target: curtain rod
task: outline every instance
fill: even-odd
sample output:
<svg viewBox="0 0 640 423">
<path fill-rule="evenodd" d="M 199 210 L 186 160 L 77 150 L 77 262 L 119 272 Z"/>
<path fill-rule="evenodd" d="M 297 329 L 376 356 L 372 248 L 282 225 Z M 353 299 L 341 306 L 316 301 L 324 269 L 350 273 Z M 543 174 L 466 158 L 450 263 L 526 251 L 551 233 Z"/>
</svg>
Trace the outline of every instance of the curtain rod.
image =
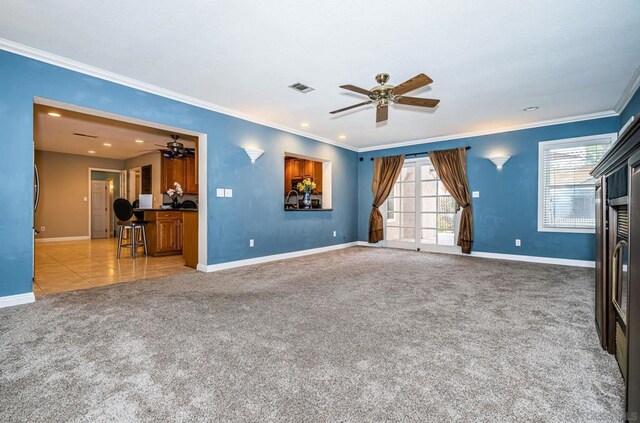
<svg viewBox="0 0 640 423">
<path fill-rule="evenodd" d="M 411 156 L 415 156 L 427 154 L 430 152 L 426 151 L 424 152 L 412 153 L 403 155 L 406 157 Z M 470 150 L 471 148 L 470 146 L 466 146 L 465 148 L 466 150 Z M 365 160 L 361 157 L 360 160 L 361 161 Z M 442 150 L 432 150 L 435 151 L 444 151 Z M 369 159 L 372 161 L 375 159 L 373 158 Z"/>
</svg>

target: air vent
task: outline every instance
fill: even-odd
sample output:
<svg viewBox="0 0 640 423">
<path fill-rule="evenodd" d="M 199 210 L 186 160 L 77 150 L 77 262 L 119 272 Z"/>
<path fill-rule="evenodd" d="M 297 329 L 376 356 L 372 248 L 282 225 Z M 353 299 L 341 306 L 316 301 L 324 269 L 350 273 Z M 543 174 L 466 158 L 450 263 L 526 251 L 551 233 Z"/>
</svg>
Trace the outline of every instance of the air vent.
<svg viewBox="0 0 640 423">
<path fill-rule="evenodd" d="M 618 236 L 623 239 L 628 240 L 629 228 L 629 221 L 628 210 L 627 205 L 619 208 L 617 212 L 617 216 Z"/>
<path fill-rule="evenodd" d="M 73 135 L 81 137 L 96 138 L 98 138 L 98 136 L 91 135 L 87 134 L 79 133 L 73 133 Z"/>
<path fill-rule="evenodd" d="M 303 93 L 307 93 L 314 90 L 315 89 L 308 86 L 298 82 L 291 85 L 289 87 L 299 92 Z"/>
</svg>

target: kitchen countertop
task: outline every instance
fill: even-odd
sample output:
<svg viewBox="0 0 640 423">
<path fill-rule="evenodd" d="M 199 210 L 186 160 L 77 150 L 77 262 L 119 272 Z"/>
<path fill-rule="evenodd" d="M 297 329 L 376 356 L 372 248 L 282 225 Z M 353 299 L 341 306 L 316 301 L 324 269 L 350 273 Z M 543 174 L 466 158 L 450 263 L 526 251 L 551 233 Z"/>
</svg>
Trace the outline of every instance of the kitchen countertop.
<svg viewBox="0 0 640 423">
<path fill-rule="evenodd" d="M 170 208 L 166 209 L 160 208 L 149 208 L 147 209 L 134 209 L 134 212 L 139 212 L 152 211 L 150 212 L 161 211 L 167 212 L 171 211 L 192 212 L 197 212 L 198 210 L 199 209 L 187 208 Z"/>
</svg>

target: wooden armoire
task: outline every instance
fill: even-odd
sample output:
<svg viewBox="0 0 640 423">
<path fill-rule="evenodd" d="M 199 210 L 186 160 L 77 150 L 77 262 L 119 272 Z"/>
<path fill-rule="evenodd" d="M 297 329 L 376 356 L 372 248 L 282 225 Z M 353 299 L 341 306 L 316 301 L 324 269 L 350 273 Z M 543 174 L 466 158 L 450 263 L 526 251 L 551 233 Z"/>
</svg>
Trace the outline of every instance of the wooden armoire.
<svg viewBox="0 0 640 423">
<path fill-rule="evenodd" d="M 640 115 L 638 115 L 610 148 L 590 174 L 596 179 L 596 233 L 595 318 L 597 330 L 602 347 L 615 356 L 626 384 L 626 404 L 627 416 L 640 415 Z"/>
</svg>

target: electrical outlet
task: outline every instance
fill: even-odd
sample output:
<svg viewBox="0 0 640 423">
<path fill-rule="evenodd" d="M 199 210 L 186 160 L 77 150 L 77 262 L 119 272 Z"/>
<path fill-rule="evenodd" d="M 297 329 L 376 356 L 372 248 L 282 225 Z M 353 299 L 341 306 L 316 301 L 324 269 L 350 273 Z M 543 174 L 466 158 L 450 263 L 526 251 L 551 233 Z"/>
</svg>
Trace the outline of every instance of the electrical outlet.
<svg viewBox="0 0 640 423">
<path fill-rule="evenodd" d="M 480 195 L 479 191 L 473 191 L 472 194 L 472 198 L 479 198 L 480 196 Z"/>
<path fill-rule="evenodd" d="M 86 197 L 83 197 L 83 201 L 86 202 L 88 201 L 88 197 L 84 196 Z"/>
<path fill-rule="evenodd" d="M 45 232 L 46 229 L 45 226 L 41 226 L 40 228 L 40 232 Z"/>
<path fill-rule="evenodd" d="M 521 245 L 521 240 L 519 239 L 515 239 L 515 246 L 520 247 Z"/>
<path fill-rule="evenodd" d="M 337 231 L 333 231 L 333 237 L 336 237 L 337 235 Z"/>
<path fill-rule="evenodd" d="M 254 247 L 254 239 L 250 239 L 249 241 L 249 245 L 250 247 Z"/>
<path fill-rule="evenodd" d="M 228 198 L 231 198 L 233 195 L 233 190 L 231 189 L 224 189 L 224 196 Z"/>
<path fill-rule="evenodd" d="M 222 188 L 217 188 L 216 191 L 216 196 L 219 197 L 224 197 L 225 195 L 225 190 Z"/>
</svg>

